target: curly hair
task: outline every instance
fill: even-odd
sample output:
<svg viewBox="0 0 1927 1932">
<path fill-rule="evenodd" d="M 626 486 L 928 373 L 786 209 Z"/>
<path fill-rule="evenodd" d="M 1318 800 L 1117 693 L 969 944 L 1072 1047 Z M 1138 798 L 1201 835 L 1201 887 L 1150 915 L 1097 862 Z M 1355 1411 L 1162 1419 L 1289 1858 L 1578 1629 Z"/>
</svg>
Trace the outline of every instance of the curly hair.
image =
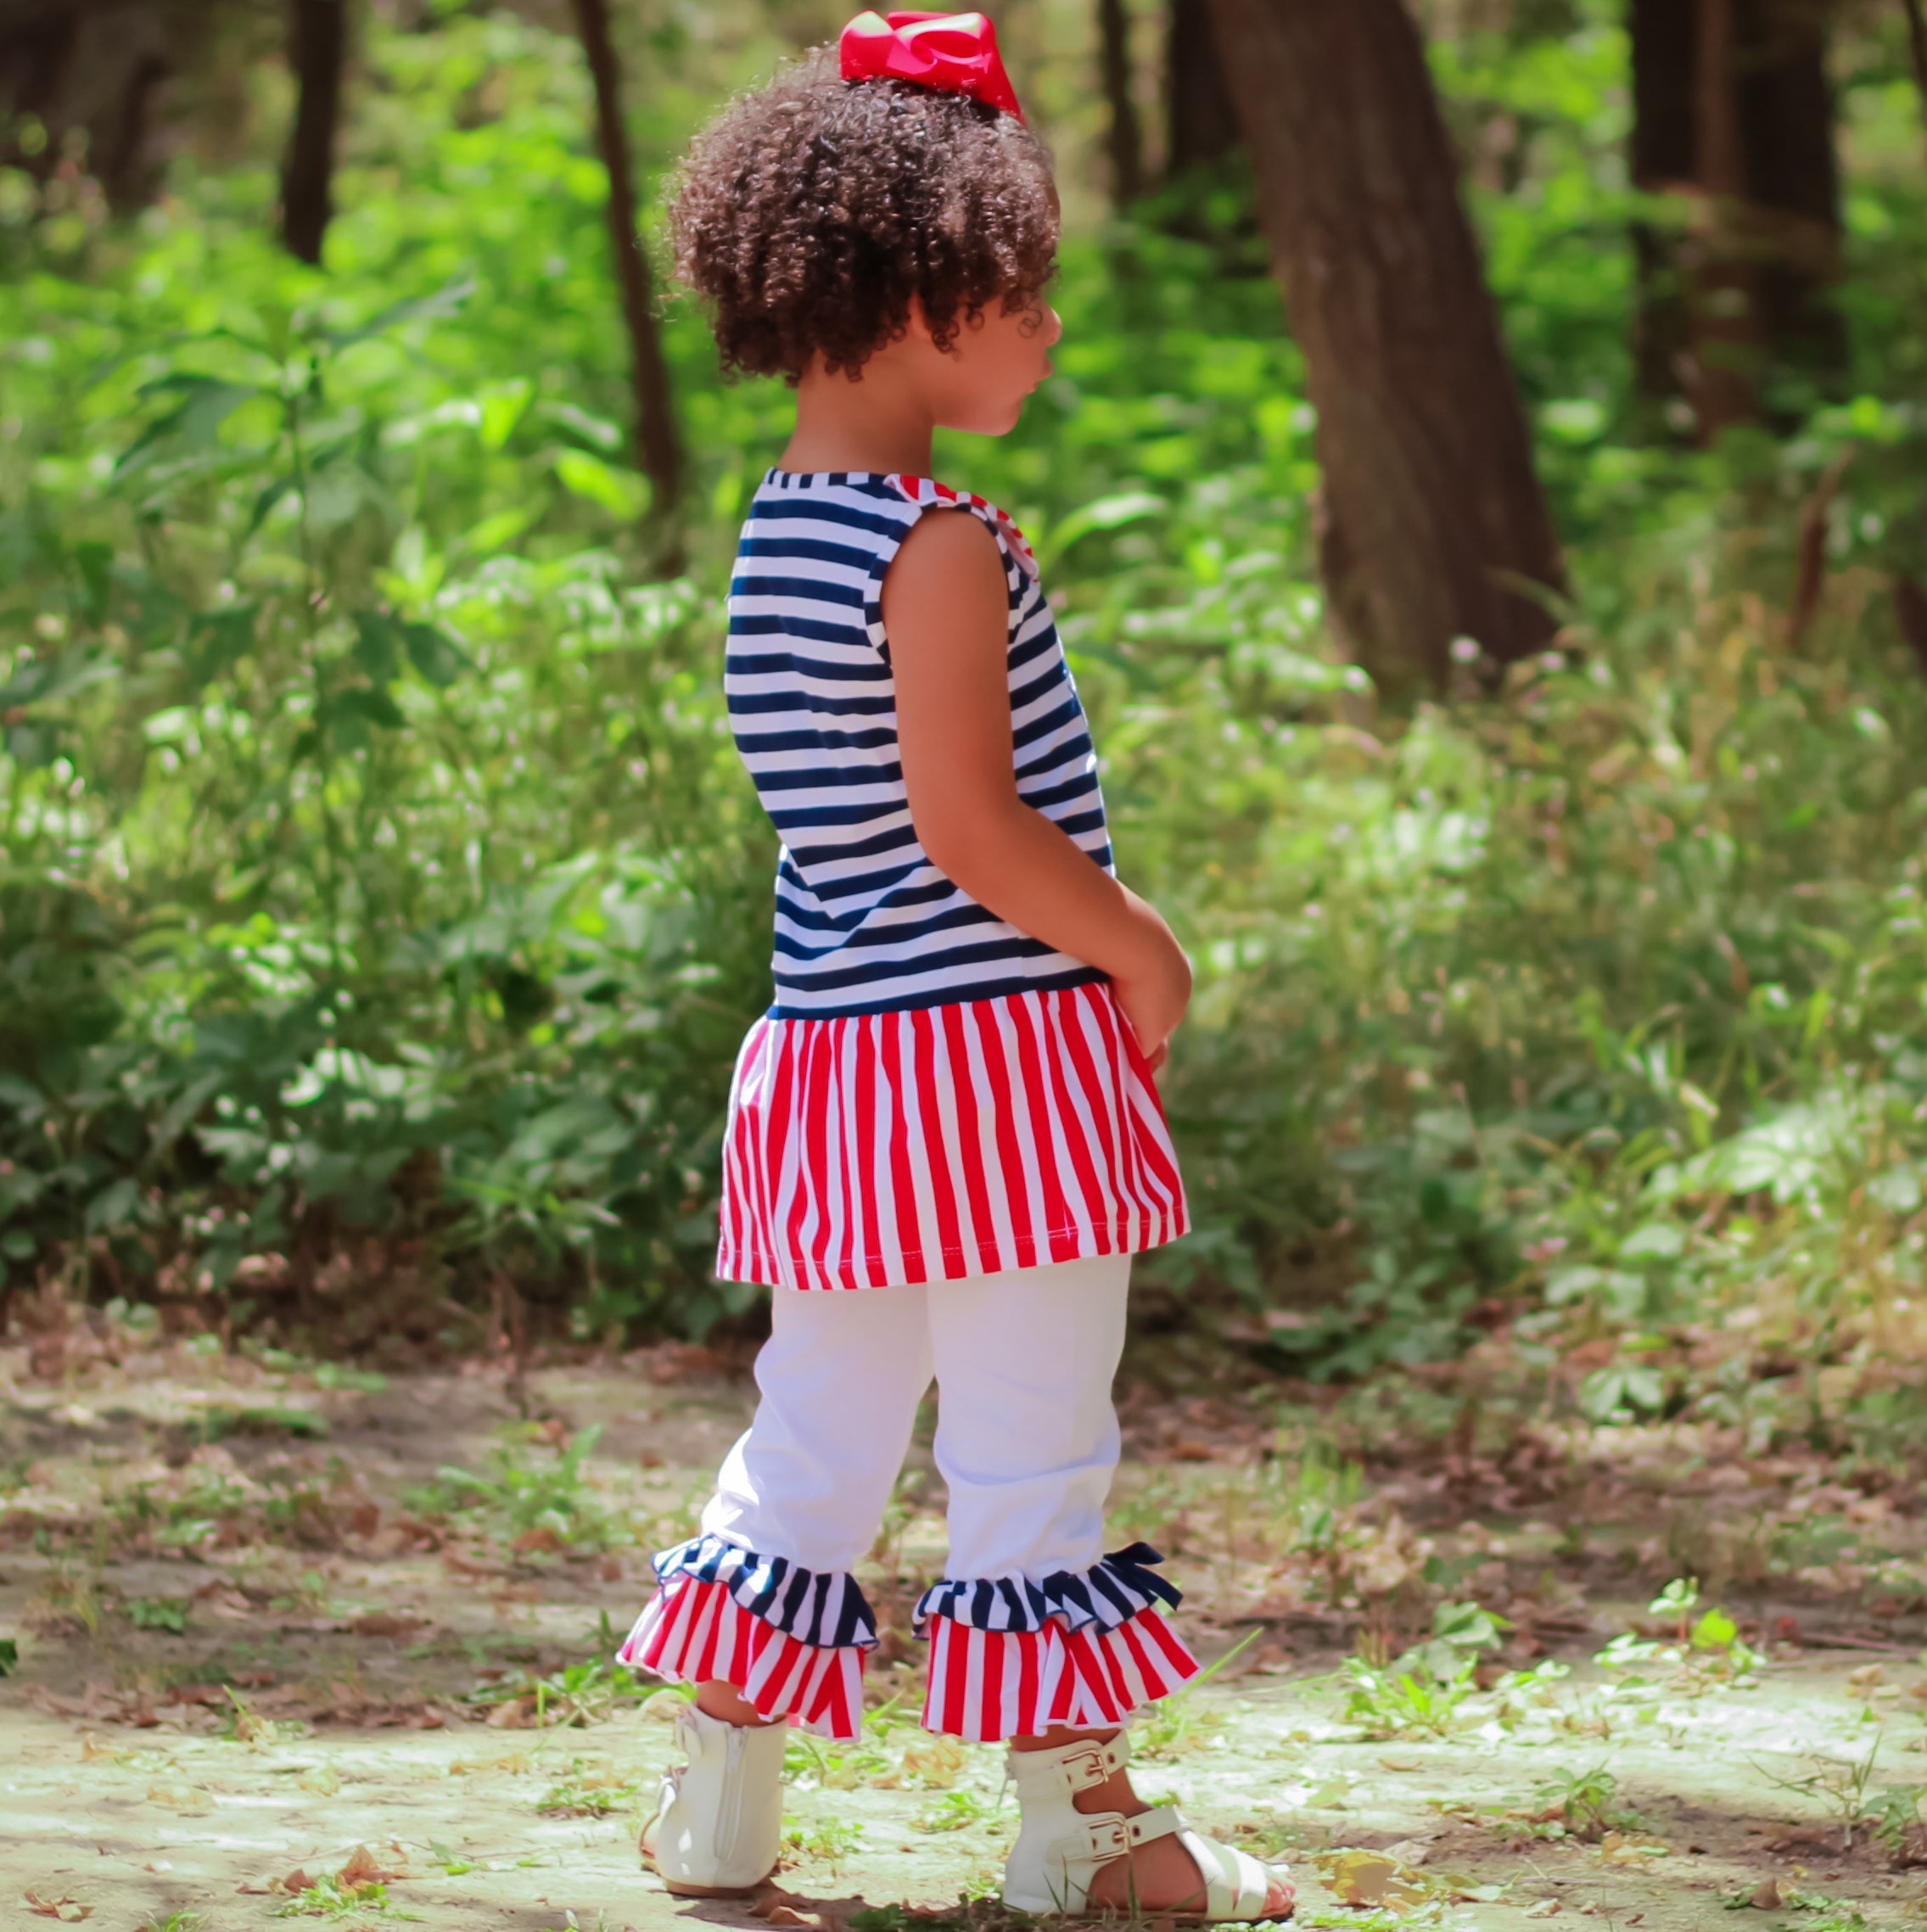
<svg viewBox="0 0 1927 1932">
<path fill-rule="evenodd" d="M 1061 221 L 1047 150 L 1022 121 L 968 97 L 893 80 L 843 81 L 834 49 L 817 48 L 788 67 L 762 89 L 735 98 L 696 140 L 675 183 L 669 214 L 678 277 L 708 302 L 724 369 L 798 379 L 818 355 L 827 370 L 856 375 L 871 354 L 903 334 L 916 296 L 941 348 L 994 300 L 1013 314 L 1033 302 L 1053 273 Z"/>
</svg>

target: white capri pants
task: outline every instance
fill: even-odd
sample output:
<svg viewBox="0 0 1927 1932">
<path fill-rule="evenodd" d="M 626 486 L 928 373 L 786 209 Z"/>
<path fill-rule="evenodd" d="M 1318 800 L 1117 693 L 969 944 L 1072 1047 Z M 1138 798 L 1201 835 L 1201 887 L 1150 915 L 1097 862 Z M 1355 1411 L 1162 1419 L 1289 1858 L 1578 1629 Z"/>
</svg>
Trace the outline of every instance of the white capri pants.
<svg viewBox="0 0 1927 1932">
<path fill-rule="evenodd" d="M 755 1365 L 761 1400 L 751 1426 L 730 1451 L 701 1525 L 704 1532 L 763 1554 L 784 1556 L 813 1571 L 849 1571 L 871 1549 L 902 1467 L 921 1403 L 934 1375 L 939 1393 L 934 1458 L 949 1490 L 949 1578 L 1030 1578 L 1092 1567 L 1102 1555 L 1103 1509 L 1121 1445 L 1111 1392 L 1123 1342 L 1130 1257 L 1118 1255 L 951 1282 L 852 1291 L 772 1291 L 772 1332 Z"/>
<path fill-rule="evenodd" d="M 854 1571 L 871 1550 L 933 1375 L 939 1394 L 934 1459 L 949 1489 L 947 1568 L 916 1605 L 916 1631 L 932 1643 L 927 1726 L 983 1740 L 1116 1724 L 1140 1704 L 1178 1688 L 1197 1667 L 1157 1608 L 1179 1600 L 1143 1546 L 1103 1554 L 1103 1510 L 1121 1446 L 1111 1391 L 1123 1341 L 1130 1257 L 1084 1259 L 957 1281 L 851 1291 L 773 1290 L 772 1332 L 755 1365 L 761 1399 L 751 1425 L 728 1453 L 697 1537 L 655 1560 L 661 1588 L 618 1655 L 674 1682 L 726 1681 L 767 1717 L 787 1716 L 832 1737 L 854 1737 L 861 1715 L 861 1658 L 878 1636 Z"/>
</svg>

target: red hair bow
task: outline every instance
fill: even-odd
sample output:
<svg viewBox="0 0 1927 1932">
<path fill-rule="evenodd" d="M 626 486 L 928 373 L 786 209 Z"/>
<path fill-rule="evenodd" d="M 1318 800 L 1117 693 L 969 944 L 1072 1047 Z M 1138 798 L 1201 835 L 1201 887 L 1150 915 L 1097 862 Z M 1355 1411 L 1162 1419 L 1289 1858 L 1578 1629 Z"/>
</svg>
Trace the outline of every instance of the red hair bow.
<svg viewBox="0 0 1927 1932">
<path fill-rule="evenodd" d="M 840 41 L 841 71 L 845 80 L 898 79 L 976 98 L 1023 120 L 1023 114 L 1000 57 L 994 25 L 983 13 L 945 14 L 893 11 L 886 18 L 869 11 L 857 15 L 843 31 Z"/>
</svg>

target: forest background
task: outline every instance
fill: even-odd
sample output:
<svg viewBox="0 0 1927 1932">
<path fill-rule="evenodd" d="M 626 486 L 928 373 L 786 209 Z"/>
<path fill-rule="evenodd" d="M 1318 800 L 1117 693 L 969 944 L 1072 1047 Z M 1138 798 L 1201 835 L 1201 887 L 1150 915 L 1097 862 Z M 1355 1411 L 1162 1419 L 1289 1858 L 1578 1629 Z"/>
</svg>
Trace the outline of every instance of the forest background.
<svg viewBox="0 0 1927 1932">
<path fill-rule="evenodd" d="M 1407 1397 L 1487 1336 L 1521 1389 L 1596 1423 L 1673 1414 L 1910 1458 L 1927 1448 L 1927 214 L 1919 9 L 1901 0 L 1425 0 L 1408 19 L 1392 2 L 1008 0 L 996 17 L 1017 87 L 1057 154 L 1066 206 L 1058 372 L 1010 439 L 949 440 L 942 473 L 1008 507 L 1040 552 L 1097 733 L 1124 873 L 1169 912 L 1199 966 L 1199 998 L 1165 1081 L 1198 1228 L 1140 1268 L 1148 1316 L 1315 1383 L 1400 1371 Z M 754 1291 L 712 1281 L 721 1112 L 735 1046 L 766 998 L 771 837 L 733 754 L 720 691 L 721 603 L 738 516 L 787 422 L 780 385 L 720 382 L 702 316 L 650 277 L 668 170 L 717 101 L 841 24 L 816 0 L 425 3 L 40 7 L 0 15 L 0 1249 L 7 1321 L 30 1332 L 83 1302 L 125 1320 L 381 1361 L 549 1335 L 588 1342 L 755 1323 Z M 1314 311 L 1318 266 L 1380 277 L 1364 331 Z"/>
</svg>

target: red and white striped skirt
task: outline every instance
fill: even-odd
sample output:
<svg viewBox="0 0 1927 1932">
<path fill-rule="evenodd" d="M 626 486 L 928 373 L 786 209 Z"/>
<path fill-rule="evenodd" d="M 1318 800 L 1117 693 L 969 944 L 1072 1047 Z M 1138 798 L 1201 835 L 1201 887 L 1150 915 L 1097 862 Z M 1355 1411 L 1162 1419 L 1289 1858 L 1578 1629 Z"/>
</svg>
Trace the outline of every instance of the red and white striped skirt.
<svg viewBox="0 0 1927 1932">
<path fill-rule="evenodd" d="M 1107 984 L 1090 984 L 877 1015 L 805 1020 L 761 1019 L 748 1035 L 736 1068 L 725 1142 L 718 1278 L 795 1289 L 857 1289 L 964 1278 L 1157 1246 L 1188 1230 L 1183 1189 L 1155 1082 Z"/>
</svg>

